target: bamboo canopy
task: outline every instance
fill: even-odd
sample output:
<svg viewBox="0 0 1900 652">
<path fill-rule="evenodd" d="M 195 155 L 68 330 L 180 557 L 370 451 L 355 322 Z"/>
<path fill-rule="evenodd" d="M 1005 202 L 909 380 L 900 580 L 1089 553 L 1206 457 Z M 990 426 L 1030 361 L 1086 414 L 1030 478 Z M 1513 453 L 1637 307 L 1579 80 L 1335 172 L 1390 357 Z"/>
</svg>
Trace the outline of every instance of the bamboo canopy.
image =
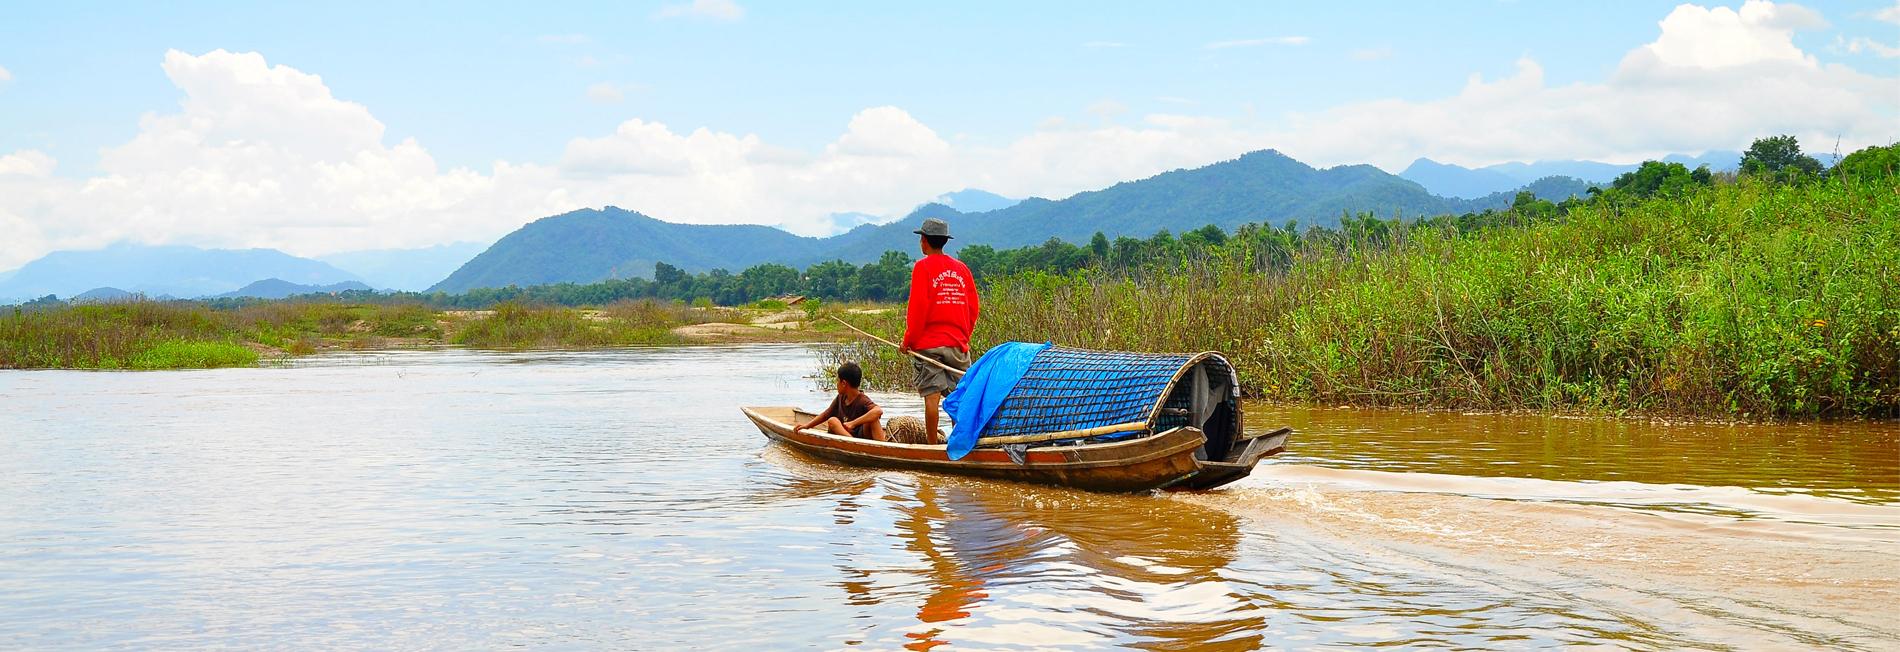
<svg viewBox="0 0 1900 652">
<path fill-rule="evenodd" d="M 1241 434 L 1237 376 L 1231 364 L 1218 353 L 1164 354 L 1089 350 L 1052 346 L 1038 354 L 983 431 L 976 445 L 983 446 L 1128 437 L 1180 427 L 1194 427 L 1207 431 L 1208 438 L 1232 441 Z"/>
</svg>

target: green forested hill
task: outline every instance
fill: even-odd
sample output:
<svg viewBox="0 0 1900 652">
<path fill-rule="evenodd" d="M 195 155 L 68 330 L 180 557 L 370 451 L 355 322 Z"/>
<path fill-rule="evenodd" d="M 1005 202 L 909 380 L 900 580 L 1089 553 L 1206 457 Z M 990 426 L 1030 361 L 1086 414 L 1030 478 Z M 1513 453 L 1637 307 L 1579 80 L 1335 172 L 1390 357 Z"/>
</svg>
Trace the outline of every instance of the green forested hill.
<svg viewBox="0 0 1900 652">
<path fill-rule="evenodd" d="M 1176 170 L 1055 201 L 1035 197 L 999 210 L 968 214 L 940 204 L 927 204 L 900 221 L 884 225 L 865 225 L 831 238 L 804 238 L 763 226 L 673 224 L 621 209 L 583 210 L 538 220 L 504 238 L 430 290 L 458 292 L 473 288 L 588 281 L 650 274 L 655 262 L 666 262 L 688 271 L 739 270 L 768 261 L 800 267 L 833 259 L 856 263 L 875 261 L 885 250 L 913 251 L 916 238 L 911 232 L 927 216 L 950 220 L 958 247 L 979 244 L 1007 248 L 1040 243 L 1053 237 L 1073 242 L 1085 242 L 1093 235 L 1147 237 L 1164 228 L 1177 233 L 1212 224 L 1228 230 L 1247 223 L 1336 225 L 1341 214 L 1370 212 L 1385 218 L 1464 213 L 1509 205 L 1514 193 L 1499 193 L 1470 201 L 1434 196 L 1419 185 L 1365 164 L 1318 169 L 1267 149 L 1199 168 Z M 1538 196 L 1555 201 L 1584 191 L 1585 184 L 1573 179 L 1551 178 L 1534 183 Z"/>
<path fill-rule="evenodd" d="M 763 262 L 775 262 L 815 250 L 817 239 L 796 236 L 775 228 L 753 225 L 690 225 L 665 222 L 631 211 L 609 206 L 602 209 L 586 209 L 537 220 L 507 235 L 428 291 L 459 292 L 482 287 L 526 286 L 564 282 L 590 282 L 604 279 L 651 275 L 655 262 L 666 262 L 689 270 L 702 271 L 717 268 L 741 269 Z"/>
</svg>

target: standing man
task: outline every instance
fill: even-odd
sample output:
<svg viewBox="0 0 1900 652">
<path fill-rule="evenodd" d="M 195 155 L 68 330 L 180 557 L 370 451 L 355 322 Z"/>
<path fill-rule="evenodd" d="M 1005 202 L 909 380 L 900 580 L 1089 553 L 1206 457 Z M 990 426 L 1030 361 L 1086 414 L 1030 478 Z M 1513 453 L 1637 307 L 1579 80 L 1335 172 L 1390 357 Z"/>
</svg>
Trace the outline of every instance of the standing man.
<svg viewBox="0 0 1900 652">
<path fill-rule="evenodd" d="M 971 333 L 979 314 L 978 298 L 972 274 L 966 265 L 942 251 L 951 238 L 947 222 L 930 217 L 914 232 L 920 235 L 919 245 L 924 256 L 913 268 L 902 347 L 906 353 L 915 352 L 960 370 L 970 367 L 969 344 Z M 925 432 L 936 444 L 944 441 L 938 428 L 941 401 L 957 385 L 958 377 L 938 367 L 913 358 L 916 388 L 925 402 Z"/>
</svg>

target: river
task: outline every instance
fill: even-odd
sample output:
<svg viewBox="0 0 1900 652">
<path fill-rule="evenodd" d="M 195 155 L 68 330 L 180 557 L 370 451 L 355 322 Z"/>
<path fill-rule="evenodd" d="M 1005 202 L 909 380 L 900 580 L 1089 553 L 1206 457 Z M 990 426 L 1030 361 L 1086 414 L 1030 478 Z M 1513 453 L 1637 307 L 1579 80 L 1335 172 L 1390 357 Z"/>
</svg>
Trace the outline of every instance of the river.
<svg viewBox="0 0 1900 652">
<path fill-rule="evenodd" d="M 581 649 L 1068 649 L 1072 648 L 1239 649 L 1361 645 L 1515 648 L 1584 644 L 1641 649 L 1895 649 L 1900 633 L 1900 426 L 1893 424 L 1737 425 L 1260 406 L 1247 409 L 1248 428 L 1296 427 L 1289 449 L 1239 485 L 1212 493 L 1114 496 L 912 473 L 863 470 L 815 462 L 767 441 L 738 413 L 738 405 L 822 405 L 809 348 L 768 345 L 566 353 L 388 352 L 316 356 L 279 368 L 140 373 L 0 371 L 0 648 Z M 917 411 L 914 397 L 873 395 L 893 411 Z"/>
</svg>

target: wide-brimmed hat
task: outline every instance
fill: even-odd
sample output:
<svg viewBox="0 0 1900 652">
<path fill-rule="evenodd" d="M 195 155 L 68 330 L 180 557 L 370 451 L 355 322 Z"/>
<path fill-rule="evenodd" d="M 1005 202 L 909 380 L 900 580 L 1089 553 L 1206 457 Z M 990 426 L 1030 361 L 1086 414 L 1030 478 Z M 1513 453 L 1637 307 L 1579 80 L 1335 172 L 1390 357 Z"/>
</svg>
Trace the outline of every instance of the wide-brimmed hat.
<svg viewBox="0 0 1900 652">
<path fill-rule="evenodd" d="M 920 228 L 914 231 L 914 233 L 927 236 L 939 236 L 948 239 L 952 239 L 947 222 L 937 218 L 927 218 L 923 222 Z"/>
</svg>

